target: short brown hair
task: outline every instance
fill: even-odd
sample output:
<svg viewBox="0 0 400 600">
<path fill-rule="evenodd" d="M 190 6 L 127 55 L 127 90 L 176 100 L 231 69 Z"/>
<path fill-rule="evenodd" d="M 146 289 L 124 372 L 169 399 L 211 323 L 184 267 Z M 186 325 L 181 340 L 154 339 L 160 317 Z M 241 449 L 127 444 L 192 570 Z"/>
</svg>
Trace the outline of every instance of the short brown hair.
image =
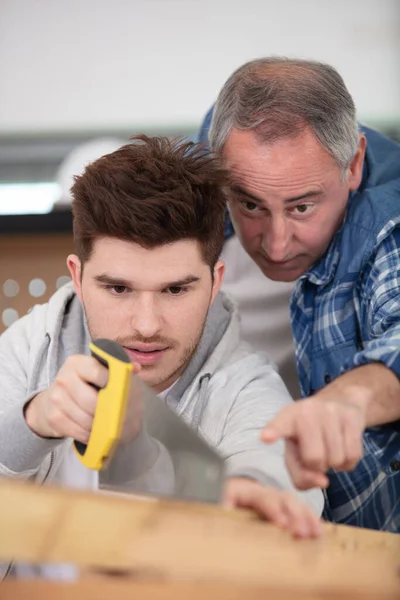
<svg viewBox="0 0 400 600">
<path fill-rule="evenodd" d="M 94 241 L 102 237 L 111 237 L 134 242 L 147 249 L 185 239 L 193 239 L 199 242 L 204 261 L 213 268 L 218 259 L 224 242 L 224 216 L 226 207 L 225 188 L 229 178 L 216 159 L 207 154 L 201 145 L 162 137 L 150 137 L 139 135 L 132 138 L 133 142 L 124 146 L 112 153 L 104 156 L 87 166 L 83 174 L 75 178 L 71 191 L 73 199 L 72 206 L 74 221 L 74 237 L 77 253 L 83 264 L 90 256 Z"/>
</svg>

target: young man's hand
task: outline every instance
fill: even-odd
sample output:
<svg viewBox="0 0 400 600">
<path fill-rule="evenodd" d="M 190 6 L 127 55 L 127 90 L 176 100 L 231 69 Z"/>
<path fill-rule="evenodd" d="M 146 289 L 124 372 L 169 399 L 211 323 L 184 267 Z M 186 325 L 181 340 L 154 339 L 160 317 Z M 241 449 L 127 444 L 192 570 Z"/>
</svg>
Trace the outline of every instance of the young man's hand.
<svg viewBox="0 0 400 600">
<path fill-rule="evenodd" d="M 363 453 L 362 437 L 366 422 L 364 411 L 358 404 L 347 399 L 328 399 L 324 390 L 310 398 L 298 401 L 284 408 L 264 429 L 262 433 L 262 440 L 267 443 L 273 443 L 280 439 L 285 439 L 285 462 L 294 484 L 299 489 L 308 489 L 314 487 L 326 487 L 330 484 L 326 472 L 330 468 L 349 471 L 353 469 L 362 457 Z"/>
<path fill-rule="evenodd" d="M 68 358 L 58 373 L 52 385 L 32 399 L 25 410 L 25 418 L 30 429 L 40 437 L 51 438 L 60 438 L 69 437 L 86 444 L 89 440 L 98 399 L 98 389 L 105 387 L 108 380 L 108 369 L 92 356 L 75 355 Z M 134 439 L 141 428 L 143 407 L 141 399 L 135 397 L 134 392 L 130 391 L 123 429 L 121 433 L 121 441 L 128 441 Z M 135 363 L 133 366 L 136 373 L 140 371 L 140 365 Z"/>
<path fill-rule="evenodd" d="M 252 509 L 256 514 L 281 528 L 288 530 L 294 537 L 303 538 L 318 538 L 322 533 L 321 519 L 293 493 L 269 487 L 264 486 L 257 482 L 246 478 L 230 478 L 225 485 L 223 504 L 229 507 Z"/>
<path fill-rule="evenodd" d="M 108 369 L 92 356 L 75 355 L 68 358 L 58 373 L 52 385 L 32 399 L 25 410 L 25 419 L 31 430 L 39 436 L 48 438 L 52 437 L 57 438 L 69 437 L 86 444 L 89 439 L 97 403 L 98 394 L 97 389 L 105 386 L 108 379 Z"/>
</svg>

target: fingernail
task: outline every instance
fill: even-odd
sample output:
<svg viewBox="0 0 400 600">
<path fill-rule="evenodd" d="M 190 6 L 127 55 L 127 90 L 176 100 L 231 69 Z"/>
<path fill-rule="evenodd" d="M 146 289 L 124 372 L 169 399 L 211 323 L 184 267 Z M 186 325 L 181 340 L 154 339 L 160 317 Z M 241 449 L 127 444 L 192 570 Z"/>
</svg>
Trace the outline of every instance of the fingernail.
<svg viewBox="0 0 400 600">
<path fill-rule="evenodd" d="M 319 538 L 322 534 L 322 527 L 318 524 L 313 524 L 313 525 L 311 529 L 311 536 L 314 538 Z"/>
<path fill-rule="evenodd" d="M 265 441 L 269 441 L 275 438 L 276 436 L 276 432 L 275 434 L 274 430 L 264 430 L 261 435 L 261 438 Z"/>
<path fill-rule="evenodd" d="M 309 533 L 309 531 L 306 525 L 305 524 L 301 524 L 296 528 L 296 532 L 297 536 L 303 538 L 308 537 Z"/>
<path fill-rule="evenodd" d="M 282 528 L 287 528 L 288 524 L 288 520 L 287 517 L 283 516 L 281 516 L 277 522 L 277 525 Z"/>
</svg>

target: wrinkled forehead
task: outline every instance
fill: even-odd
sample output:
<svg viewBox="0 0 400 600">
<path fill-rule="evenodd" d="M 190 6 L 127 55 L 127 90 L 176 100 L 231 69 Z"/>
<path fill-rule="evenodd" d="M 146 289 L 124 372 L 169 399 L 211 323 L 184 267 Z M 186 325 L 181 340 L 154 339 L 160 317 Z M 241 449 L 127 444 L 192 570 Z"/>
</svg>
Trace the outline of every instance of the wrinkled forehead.
<svg viewBox="0 0 400 600">
<path fill-rule="evenodd" d="M 340 178 L 341 174 L 340 170 L 331 156 L 319 143 L 311 132 L 304 132 L 294 138 L 282 138 L 270 144 L 261 142 L 254 132 L 234 129 L 228 137 L 222 153 L 224 164 L 229 170 L 234 182 L 246 185 L 246 187 L 257 187 L 265 183 L 274 187 L 284 185 L 290 187 L 317 185 L 323 185 L 331 179 Z"/>
</svg>

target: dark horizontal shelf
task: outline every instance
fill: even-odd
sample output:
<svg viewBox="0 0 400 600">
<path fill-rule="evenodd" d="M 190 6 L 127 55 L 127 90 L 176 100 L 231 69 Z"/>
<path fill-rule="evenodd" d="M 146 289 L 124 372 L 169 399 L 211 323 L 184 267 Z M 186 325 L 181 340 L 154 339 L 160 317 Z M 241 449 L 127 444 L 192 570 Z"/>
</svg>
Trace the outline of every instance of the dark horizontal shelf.
<svg viewBox="0 0 400 600">
<path fill-rule="evenodd" d="M 0 215 L 0 235 L 21 234 L 53 233 L 68 232 L 72 232 L 72 214 L 70 210 L 56 210 L 50 213 L 42 214 L 5 215 Z"/>
</svg>

